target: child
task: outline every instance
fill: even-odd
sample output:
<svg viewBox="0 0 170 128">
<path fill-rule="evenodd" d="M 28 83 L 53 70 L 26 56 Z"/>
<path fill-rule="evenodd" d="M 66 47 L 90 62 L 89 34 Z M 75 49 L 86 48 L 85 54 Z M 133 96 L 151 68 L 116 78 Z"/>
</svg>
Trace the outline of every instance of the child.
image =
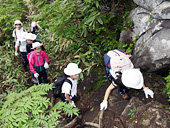
<svg viewBox="0 0 170 128">
<path fill-rule="evenodd" d="M 41 22 L 39 21 L 35 22 L 34 20 L 31 24 L 31 33 L 35 34 L 36 36 L 38 34 L 38 30 L 42 28 L 38 25 L 38 22 Z"/>
<path fill-rule="evenodd" d="M 129 58 L 130 56 L 124 52 L 120 50 L 112 50 L 110 51 L 104 55 L 105 62 L 106 68 L 107 76 L 111 83 L 107 89 L 105 93 L 104 99 L 102 103 L 100 105 L 100 110 L 104 109 L 106 110 L 108 105 L 108 101 L 107 101 L 110 94 L 113 89 L 118 87 L 119 88 L 119 92 L 122 96 L 125 99 L 129 99 L 129 97 L 127 93 L 129 90 L 129 88 L 140 89 L 143 87 L 143 89 L 146 97 L 147 99 L 149 94 L 153 99 L 154 92 L 147 87 L 145 87 L 143 77 L 140 71 L 139 70 L 134 68 L 132 63 Z M 110 58 L 111 59 L 106 58 L 107 54 Z M 109 71 L 108 68 L 108 67 L 110 67 Z"/>
<path fill-rule="evenodd" d="M 38 40 L 36 40 L 37 35 L 36 37 L 36 35 L 31 33 L 27 33 L 26 38 L 27 42 L 26 47 L 27 54 L 29 54 L 32 50 L 33 52 L 32 45 L 35 41 L 36 42 L 42 43 Z M 45 50 L 43 45 L 42 44 L 41 49 L 44 51 Z"/>
<path fill-rule="evenodd" d="M 61 91 L 61 97 L 62 101 L 66 102 L 64 101 L 66 101 L 75 107 L 76 107 L 74 101 L 75 103 L 75 100 L 77 96 L 77 81 L 79 77 L 79 72 L 80 74 L 82 70 L 79 67 L 78 69 L 78 65 L 74 63 L 69 63 L 65 69 L 64 70 L 64 74 L 68 76 L 67 79 L 68 80 L 72 82 L 72 85 L 68 82 L 65 81 L 62 86 Z"/>
<path fill-rule="evenodd" d="M 17 28 L 13 30 L 13 32 L 12 36 L 14 37 L 15 43 L 16 43 L 18 36 L 18 34 L 22 32 L 26 32 L 26 30 L 21 26 L 23 25 L 20 20 L 16 20 L 14 23 L 14 27 L 15 27 Z"/>
<path fill-rule="evenodd" d="M 18 34 L 18 38 L 16 43 L 15 46 L 15 56 L 18 56 L 18 52 L 17 54 L 18 48 L 20 52 L 23 59 L 23 66 L 26 72 L 27 71 L 28 71 L 27 67 L 28 61 L 26 51 L 26 40 L 25 35 L 26 37 L 26 32 L 22 32 Z"/>
<path fill-rule="evenodd" d="M 49 62 L 48 58 L 48 54 L 44 52 L 41 48 L 42 44 L 38 42 L 34 42 L 36 43 L 33 43 L 33 47 L 34 51 L 31 51 L 31 52 L 28 56 L 30 68 L 31 72 L 33 73 L 35 78 L 36 78 L 40 85 L 42 82 L 42 78 L 40 77 L 44 77 L 43 78 L 44 83 L 48 83 L 47 78 L 47 74 L 46 69 L 49 68 L 48 62 Z M 45 64 L 44 62 L 45 59 Z"/>
</svg>

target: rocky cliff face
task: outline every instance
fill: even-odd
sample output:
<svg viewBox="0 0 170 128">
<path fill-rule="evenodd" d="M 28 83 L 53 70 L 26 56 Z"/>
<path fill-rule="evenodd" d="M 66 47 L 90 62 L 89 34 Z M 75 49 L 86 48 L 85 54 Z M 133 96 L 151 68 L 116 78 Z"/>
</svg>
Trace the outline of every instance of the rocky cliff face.
<svg viewBox="0 0 170 128">
<path fill-rule="evenodd" d="M 128 28 L 130 29 L 125 30 L 121 33 L 120 40 L 126 43 L 132 42 L 134 40 L 138 37 L 133 52 L 133 62 L 136 68 L 139 68 L 144 71 L 151 72 L 169 70 L 170 66 L 170 1 L 158 0 L 134 0 L 134 2 L 139 6 L 137 7 L 131 11 L 129 16 L 134 25 L 133 28 Z"/>
</svg>

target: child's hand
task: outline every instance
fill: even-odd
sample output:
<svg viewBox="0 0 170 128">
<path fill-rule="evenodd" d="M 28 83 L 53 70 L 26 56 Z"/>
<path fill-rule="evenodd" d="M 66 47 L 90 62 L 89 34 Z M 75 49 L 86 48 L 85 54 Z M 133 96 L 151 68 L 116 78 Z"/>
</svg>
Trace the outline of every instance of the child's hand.
<svg viewBox="0 0 170 128">
<path fill-rule="evenodd" d="M 36 78 L 38 78 L 39 74 L 37 73 L 35 73 L 34 76 Z"/>
<path fill-rule="evenodd" d="M 49 66 L 47 62 L 45 62 L 44 67 L 45 69 L 49 68 Z"/>
</svg>

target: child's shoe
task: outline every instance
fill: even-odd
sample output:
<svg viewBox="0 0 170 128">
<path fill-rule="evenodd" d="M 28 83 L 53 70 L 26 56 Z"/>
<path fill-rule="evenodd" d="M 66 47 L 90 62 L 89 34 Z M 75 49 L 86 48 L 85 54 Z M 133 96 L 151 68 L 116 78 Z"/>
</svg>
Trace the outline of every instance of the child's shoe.
<svg viewBox="0 0 170 128">
<path fill-rule="evenodd" d="M 31 81 L 35 82 L 33 83 L 38 83 L 36 79 L 34 78 L 31 79 Z"/>
</svg>

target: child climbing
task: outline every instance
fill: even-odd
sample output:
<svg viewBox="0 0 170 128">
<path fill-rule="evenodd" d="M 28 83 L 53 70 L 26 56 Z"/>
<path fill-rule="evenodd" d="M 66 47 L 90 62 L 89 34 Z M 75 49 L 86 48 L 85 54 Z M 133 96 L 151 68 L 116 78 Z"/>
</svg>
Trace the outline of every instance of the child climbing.
<svg viewBox="0 0 170 128">
<path fill-rule="evenodd" d="M 27 42 L 26 46 L 27 54 L 31 52 L 32 50 L 33 52 L 32 45 L 35 41 L 36 42 L 42 43 L 38 40 L 36 40 L 37 35 L 36 37 L 36 35 L 31 33 L 27 33 L 26 38 Z M 43 45 L 42 44 L 41 49 L 44 51 L 45 50 Z"/>
<path fill-rule="evenodd" d="M 38 34 L 38 30 L 42 28 L 37 24 L 41 21 L 39 21 L 35 22 L 34 20 L 31 24 L 31 33 L 35 34 L 36 36 Z"/>
<path fill-rule="evenodd" d="M 61 97 L 62 101 L 67 102 L 74 106 L 75 107 L 76 107 L 75 102 L 76 102 L 77 94 L 77 81 L 79 77 L 79 72 L 80 74 L 82 70 L 79 67 L 78 69 L 78 65 L 74 63 L 69 63 L 65 69 L 64 68 L 64 73 L 67 77 L 66 81 L 63 84 L 61 90 Z"/>
<path fill-rule="evenodd" d="M 107 77 L 111 83 L 107 89 L 105 93 L 104 99 L 102 103 L 100 105 L 100 110 L 105 109 L 106 111 L 108 104 L 108 98 L 110 94 L 113 89 L 118 87 L 118 90 L 124 99 L 129 99 L 128 93 L 129 89 L 129 88 L 140 89 L 143 87 L 143 89 L 146 97 L 147 99 L 149 94 L 153 99 L 154 94 L 152 90 L 145 86 L 144 83 L 143 77 L 139 69 L 136 69 L 134 68 L 132 63 L 129 58 L 130 56 L 123 51 L 121 50 L 111 50 L 104 55 L 104 59 L 106 67 L 106 71 Z"/>
<path fill-rule="evenodd" d="M 14 39 L 15 43 L 16 43 L 18 36 L 18 34 L 22 32 L 26 32 L 26 30 L 21 26 L 23 25 L 21 21 L 20 20 L 16 20 L 14 23 L 14 27 L 16 27 L 13 31 L 12 37 L 14 37 Z"/>
<path fill-rule="evenodd" d="M 40 85 L 42 82 L 42 76 L 43 78 L 44 83 L 48 83 L 47 77 L 47 73 L 46 69 L 49 68 L 48 62 L 49 62 L 48 58 L 48 54 L 44 52 L 41 48 L 42 44 L 38 42 L 34 42 L 36 43 L 33 43 L 33 47 L 34 51 L 31 51 L 28 55 L 29 64 L 31 72 L 35 75 L 34 76 L 37 80 Z M 45 64 L 44 62 L 45 59 Z"/>
<path fill-rule="evenodd" d="M 15 46 L 15 56 L 18 56 L 18 48 L 20 52 L 23 59 L 23 66 L 25 71 L 29 71 L 28 70 L 27 66 L 28 62 L 26 50 L 26 40 L 25 35 L 26 37 L 26 32 L 22 32 L 18 34 L 18 38 L 16 43 Z"/>
</svg>

